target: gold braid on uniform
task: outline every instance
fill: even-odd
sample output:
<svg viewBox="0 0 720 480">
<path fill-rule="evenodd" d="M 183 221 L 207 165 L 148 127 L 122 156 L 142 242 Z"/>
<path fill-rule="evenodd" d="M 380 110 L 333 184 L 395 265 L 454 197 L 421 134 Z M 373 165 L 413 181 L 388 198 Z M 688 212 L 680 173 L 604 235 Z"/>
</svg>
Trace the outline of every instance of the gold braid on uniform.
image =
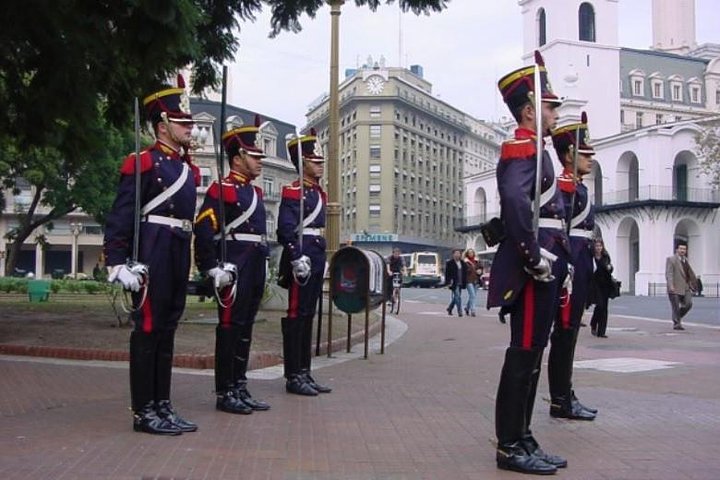
<svg viewBox="0 0 720 480">
<path fill-rule="evenodd" d="M 218 224 L 217 219 L 214 212 L 214 209 L 208 208 L 200 213 L 197 218 L 195 223 L 198 224 L 206 218 L 210 219 L 212 225 L 213 231 L 218 231 Z"/>
</svg>

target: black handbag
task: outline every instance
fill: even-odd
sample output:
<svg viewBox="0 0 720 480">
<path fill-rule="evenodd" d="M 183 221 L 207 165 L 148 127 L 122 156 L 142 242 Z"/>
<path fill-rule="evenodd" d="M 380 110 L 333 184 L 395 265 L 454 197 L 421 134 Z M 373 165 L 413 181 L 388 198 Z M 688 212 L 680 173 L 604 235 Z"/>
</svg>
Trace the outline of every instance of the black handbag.
<svg viewBox="0 0 720 480">
<path fill-rule="evenodd" d="M 612 299 L 619 297 L 621 294 L 621 286 L 622 282 L 621 281 L 614 278 L 612 278 L 611 289 L 609 294 L 609 298 Z"/>
</svg>

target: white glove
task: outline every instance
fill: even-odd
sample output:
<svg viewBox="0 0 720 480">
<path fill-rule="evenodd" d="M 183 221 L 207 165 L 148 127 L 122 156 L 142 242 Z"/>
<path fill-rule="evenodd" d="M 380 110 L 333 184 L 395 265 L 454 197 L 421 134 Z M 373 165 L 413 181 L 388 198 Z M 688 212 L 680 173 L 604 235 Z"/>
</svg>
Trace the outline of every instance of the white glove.
<svg viewBox="0 0 720 480">
<path fill-rule="evenodd" d="M 139 291 L 144 281 L 142 273 L 142 269 L 129 268 L 127 264 L 122 264 L 109 267 L 108 283 L 120 282 L 124 289 L 135 292 Z"/>
<path fill-rule="evenodd" d="M 213 278 L 215 288 L 219 290 L 231 284 L 236 280 L 234 274 L 236 271 L 236 267 L 234 264 L 226 263 L 220 266 L 215 267 L 206 272 L 206 276 Z"/>
<path fill-rule="evenodd" d="M 535 266 L 531 267 L 526 267 L 524 268 L 527 273 L 532 276 L 534 280 L 541 282 L 547 283 L 553 281 L 554 279 L 551 272 L 551 263 L 545 257 L 541 257 L 539 262 Z"/>
<path fill-rule="evenodd" d="M 305 255 L 303 255 L 296 260 L 290 261 L 293 268 L 293 273 L 296 278 L 305 278 L 310 275 L 311 267 L 311 263 L 310 259 Z"/>
</svg>

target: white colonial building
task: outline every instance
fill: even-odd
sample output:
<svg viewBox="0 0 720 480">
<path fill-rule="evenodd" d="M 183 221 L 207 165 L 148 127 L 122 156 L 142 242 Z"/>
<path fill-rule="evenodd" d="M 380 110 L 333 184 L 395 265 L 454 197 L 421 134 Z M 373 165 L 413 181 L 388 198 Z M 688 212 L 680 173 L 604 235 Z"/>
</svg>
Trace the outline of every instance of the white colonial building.
<svg viewBox="0 0 720 480">
<path fill-rule="evenodd" d="M 618 46 L 618 0 L 519 0 L 525 25 L 523 63 L 530 64 L 533 51 L 538 48 L 545 58 L 554 90 L 566 100 L 561 108 L 559 125 L 578 121 L 581 110 L 588 112 L 590 131 L 596 151 L 594 172 L 586 181 L 597 209 L 596 224 L 616 267 L 615 275 L 623 282 L 623 290 L 639 295 L 665 294 L 665 258 L 673 253 L 674 242 L 679 239 L 688 240 L 691 263 L 706 287 L 717 289 L 720 273 L 717 239 L 720 235 L 720 191 L 712 189 L 707 178 L 700 171 L 695 136 L 709 122 L 720 118 L 720 48 L 716 45 L 696 46 L 694 35 L 694 0 L 653 0 L 654 49 L 650 50 L 627 49 Z M 494 172 L 484 172 L 469 178 L 466 187 L 468 217 L 478 216 L 479 222 L 467 222 L 462 231 L 466 232 L 469 244 L 481 251 L 486 250 L 476 226 L 500 211 Z"/>
</svg>

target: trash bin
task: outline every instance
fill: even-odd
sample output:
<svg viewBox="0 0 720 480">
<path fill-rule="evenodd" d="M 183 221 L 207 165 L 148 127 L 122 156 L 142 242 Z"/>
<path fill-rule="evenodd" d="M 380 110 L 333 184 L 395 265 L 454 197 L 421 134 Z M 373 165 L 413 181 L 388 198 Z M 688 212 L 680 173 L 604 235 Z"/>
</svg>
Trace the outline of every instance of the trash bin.
<svg viewBox="0 0 720 480">
<path fill-rule="evenodd" d="M 50 282 L 46 280 L 30 280 L 28 283 L 28 293 L 30 302 L 41 302 L 49 300 L 50 290 Z"/>
<path fill-rule="evenodd" d="M 349 314 L 357 313 L 364 310 L 366 306 L 371 310 L 381 305 L 385 297 L 385 262 L 382 256 L 373 250 L 366 250 L 351 246 L 347 246 L 338 250 L 333 256 L 330 263 L 330 290 L 331 300 L 336 307 L 342 311 Z"/>
</svg>

